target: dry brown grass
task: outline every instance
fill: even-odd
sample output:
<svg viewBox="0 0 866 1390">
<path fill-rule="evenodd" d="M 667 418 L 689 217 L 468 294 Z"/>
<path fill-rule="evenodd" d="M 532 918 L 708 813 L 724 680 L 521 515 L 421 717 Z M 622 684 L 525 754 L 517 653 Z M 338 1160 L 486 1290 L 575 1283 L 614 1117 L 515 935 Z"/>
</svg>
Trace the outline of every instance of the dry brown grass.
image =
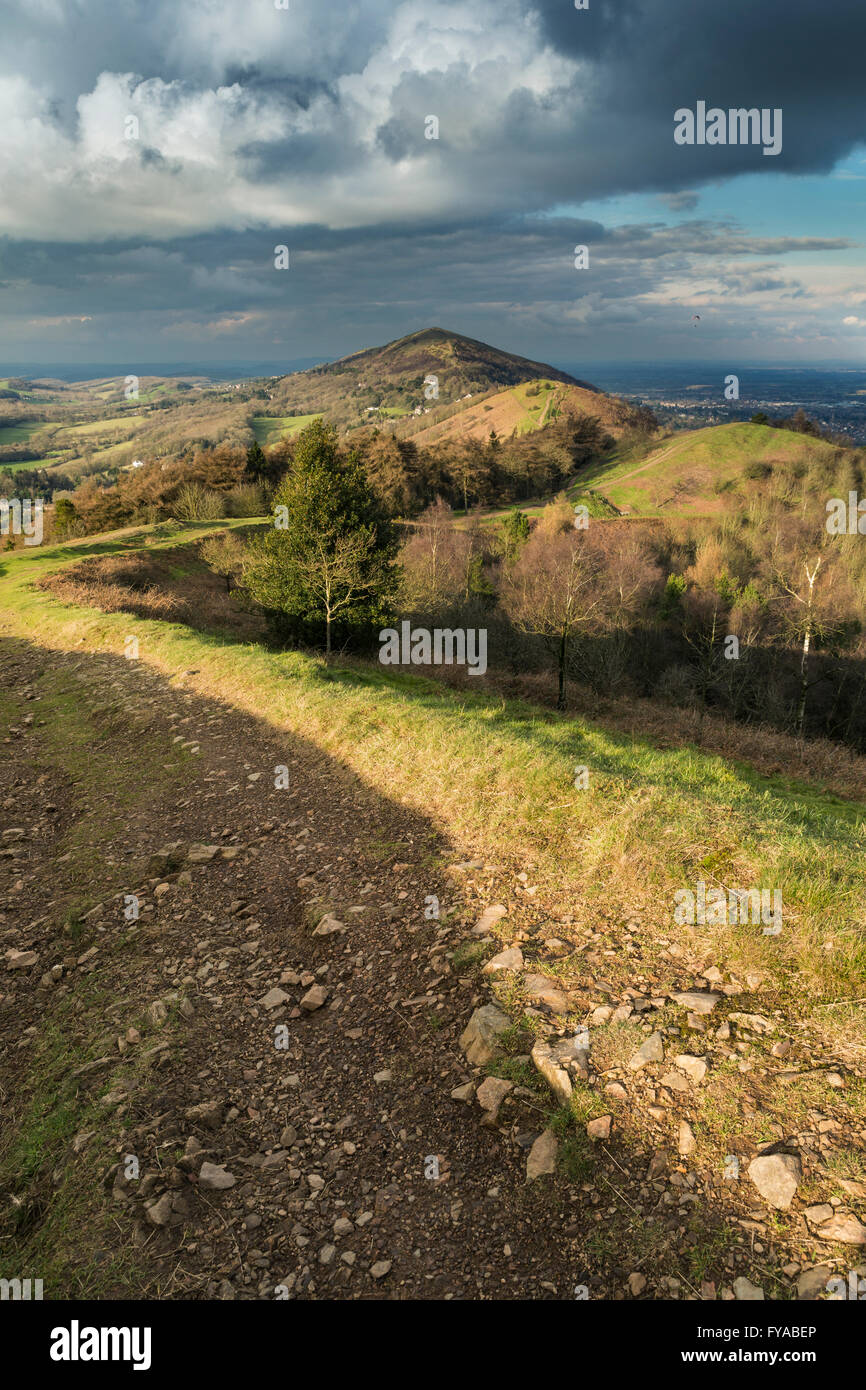
<svg viewBox="0 0 866 1390">
<path fill-rule="evenodd" d="M 188 548 L 118 556 L 91 557 L 41 580 L 38 585 L 66 602 L 107 612 L 126 612 L 145 618 L 182 622 L 198 629 L 251 639 L 261 635 L 264 629 L 263 620 L 253 612 L 247 611 L 228 593 L 225 579 L 215 574 Z"/>
<path fill-rule="evenodd" d="M 645 699 L 625 697 L 600 701 L 584 690 L 574 692 L 573 711 L 602 719 L 607 727 L 648 737 L 660 748 L 677 747 L 690 744 L 723 757 L 747 763 L 763 775 L 778 776 L 813 784 L 847 798 L 860 799 L 866 794 L 866 758 L 843 745 L 824 739 L 803 740 L 761 724 L 743 724 L 711 711 L 688 710 Z"/>
<path fill-rule="evenodd" d="M 124 611 L 145 618 L 184 621 L 189 617 L 189 604 L 178 595 L 160 588 L 148 557 L 136 555 L 125 557 L 88 558 L 77 565 L 41 580 L 38 587 L 46 589 L 65 601 L 80 606 L 96 607 L 104 612 Z"/>
<path fill-rule="evenodd" d="M 444 420 L 435 422 L 412 436 L 416 444 L 424 446 L 456 440 L 475 439 L 486 443 L 492 428 L 502 438 L 508 438 L 514 431 L 526 426 L 528 404 L 539 404 L 537 399 L 525 400 L 523 388 L 525 383 L 517 387 L 509 387 L 470 406 Z M 626 428 L 618 398 L 605 396 L 574 386 L 556 383 L 554 395 L 558 410 L 595 416 L 610 434 L 618 438 Z M 545 398 L 541 397 L 542 410 L 538 412 L 536 427 L 546 415 Z"/>
</svg>

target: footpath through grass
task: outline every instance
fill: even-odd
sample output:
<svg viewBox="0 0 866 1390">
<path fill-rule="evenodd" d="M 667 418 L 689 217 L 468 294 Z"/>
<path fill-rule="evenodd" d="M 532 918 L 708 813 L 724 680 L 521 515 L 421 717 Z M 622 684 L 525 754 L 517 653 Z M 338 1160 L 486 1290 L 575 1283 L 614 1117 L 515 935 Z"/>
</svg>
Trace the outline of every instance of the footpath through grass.
<svg viewBox="0 0 866 1390">
<path fill-rule="evenodd" d="M 691 747 L 660 749 L 643 740 L 482 691 L 453 692 L 434 681 L 359 662 L 328 665 L 314 655 L 228 641 L 173 624 L 64 605 L 32 586 L 43 574 L 88 556 L 189 543 L 235 522 L 167 524 L 4 556 L 0 578 L 0 630 L 47 648 L 122 651 L 128 634 L 138 637 L 140 658 L 191 688 L 265 719 L 277 727 L 311 740 L 378 790 L 425 812 L 472 852 L 529 874 L 549 912 L 571 912 L 577 920 L 609 929 L 636 919 L 650 960 L 656 940 L 684 937 L 708 959 L 767 972 L 782 999 L 797 999 L 800 1012 L 833 1002 L 820 1019 L 855 1027 L 865 1011 L 859 1004 L 836 1004 L 866 994 L 866 807 L 779 777 L 761 777 L 753 769 Z M 765 937 L 759 925 L 684 928 L 674 925 L 675 891 L 702 881 L 713 887 L 780 890 L 784 905 L 782 934 Z M 574 786 L 578 765 L 589 771 L 586 790 Z"/>
</svg>

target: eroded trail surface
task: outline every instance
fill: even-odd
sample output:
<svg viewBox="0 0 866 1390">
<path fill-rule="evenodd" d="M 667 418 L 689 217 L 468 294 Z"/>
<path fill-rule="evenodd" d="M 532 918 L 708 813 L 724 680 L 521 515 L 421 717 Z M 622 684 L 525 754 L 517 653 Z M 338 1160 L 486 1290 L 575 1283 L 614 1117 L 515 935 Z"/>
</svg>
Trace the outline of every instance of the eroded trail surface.
<svg viewBox="0 0 866 1390">
<path fill-rule="evenodd" d="M 808 1022 L 775 1006 L 758 976 L 736 979 L 687 946 L 671 946 L 654 966 L 642 962 L 642 926 L 611 912 L 614 937 L 570 916 L 550 919 L 521 865 L 476 861 L 425 818 L 373 791 L 317 747 L 184 687 L 194 671 L 169 679 L 143 663 L 111 655 L 49 652 L 19 640 L 0 643 L 1 838 L 0 855 L 0 1277 L 42 1278 L 48 1298 L 693 1298 L 816 1297 L 831 1277 L 858 1269 L 866 1243 L 862 1048 L 819 1044 Z M 498 1058 L 464 1055 L 460 1041 L 472 1012 L 490 1001 L 491 977 L 479 969 L 504 944 L 497 998 L 523 1023 L 498 1039 Z M 576 1019 L 589 1021 L 590 1061 L 568 1058 L 575 1091 L 564 1108 L 526 1055 L 538 1036 L 569 1050 Z M 555 1089 L 572 1083 L 552 1061 L 545 1072 Z M 484 939 L 499 903 L 505 932 Z"/>
<path fill-rule="evenodd" d="M 457 1045 L 473 1001 L 473 983 L 450 970 L 442 952 L 465 932 L 447 913 L 483 873 L 479 866 L 442 873 L 460 857 L 422 820 L 371 793 L 326 757 L 228 709 L 178 690 L 145 666 L 113 657 L 56 655 L 20 644 L 4 644 L 2 805 L 4 838 L 3 948 L 36 955 L 0 976 L 4 1121 L 15 1131 L 17 1238 L 39 1242 L 42 1223 L 46 1296 L 273 1297 L 280 1285 L 293 1297 L 563 1297 L 575 1275 L 561 1196 L 525 1187 L 525 1150 L 545 1122 L 531 1094 L 500 1133 L 450 1094 L 473 1075 Z M 95 904 L 58 931 L 57 924 L 81 898 Z M 441 919 L 425 919 L 425 900 L 439 897 Z M 288 766 L 288 789 L 274 788 L 277 767 Z M 135 894 L 139 921 L 125 920 Z"/>
</svg>

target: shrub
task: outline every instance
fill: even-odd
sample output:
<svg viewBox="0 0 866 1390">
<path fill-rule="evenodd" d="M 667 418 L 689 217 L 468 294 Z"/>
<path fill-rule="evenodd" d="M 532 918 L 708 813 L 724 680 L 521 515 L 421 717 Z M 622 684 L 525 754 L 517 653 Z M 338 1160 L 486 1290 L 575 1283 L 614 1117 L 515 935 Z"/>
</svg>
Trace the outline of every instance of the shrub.
<svg viewBox="0 0 866 1390">
<path fill-rule="evenodd" d="M 257 517 L 267 514 L 268 507 L 263 488 L 256 483 L 238 485 L 225 495 L 225 515 L 232 517 Z"/>
<path fill-rule="evenodd" d="M 171 506 L 174 518 L 183 521 L 215 520 L 224 516 L 225 500 L 219 493 L 206 489 L 197 483 L 188 483 L 181 487 Z"/>
<path fill-rule="evenodd" d="M 751 480 L 760 480 L 765 479 L 771 475 L 772 471 L 772 466 L 764 461 L 754 460 L 747 464 L 744 470 L 744 478 Z"/>
</svg>

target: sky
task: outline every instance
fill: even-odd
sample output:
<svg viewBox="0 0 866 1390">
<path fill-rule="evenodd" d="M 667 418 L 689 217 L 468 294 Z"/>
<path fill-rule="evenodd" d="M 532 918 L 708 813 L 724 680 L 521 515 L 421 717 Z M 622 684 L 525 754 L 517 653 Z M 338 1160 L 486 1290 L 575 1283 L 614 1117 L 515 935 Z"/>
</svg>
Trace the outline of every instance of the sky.
<svg viewBox="0 0 866 1390">
<path fill-rule="evenodd" d="M 547 362 L 703 360 L 775 364 L 866 363 L 866 85 L 862 76 L 866 5 L 857 0 L 591 0 L 580 10 L 569 0 L 151 0 L 4 0 L 0 81 L 0 361 L 114 363 L 329 359 L 435 325 Z M 782 150 L 766 155 L 762 144 L 678 144 L 676 112 L 744 107 L 781 113 Z M 586 246 L 588 265 L 575 267 L 575 247 Z"/>
</svg>

